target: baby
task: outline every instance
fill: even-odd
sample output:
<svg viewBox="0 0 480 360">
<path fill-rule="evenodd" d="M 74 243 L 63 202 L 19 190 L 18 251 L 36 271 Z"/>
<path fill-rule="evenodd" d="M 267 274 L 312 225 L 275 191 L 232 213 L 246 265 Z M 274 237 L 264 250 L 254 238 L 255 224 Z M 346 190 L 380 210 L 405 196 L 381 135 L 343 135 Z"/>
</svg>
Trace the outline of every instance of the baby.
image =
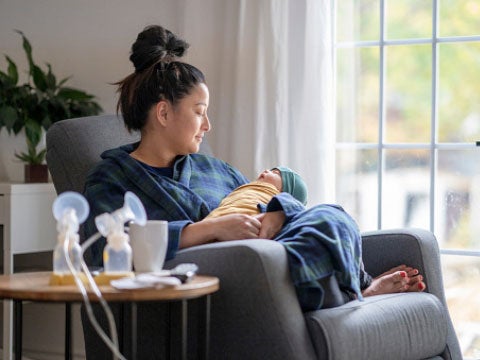
<svg viewBox="0 0 480 360">
<path fill-rule="evenodd" d="M 230 214 L 241 214 L 254 215 L 260 213 L 259 204 L 268 204 L 272 197 L 281 192 L 287 192 L 304 205 L 306 205 L 307 199 L 307 188 L 303 179 L 295 172 L 289 168 L 280 166 L 272 169 L 263 171 L 256 180 L 235 189 L 222 200 L 219 206 L 210 213 L 207 217 L 217 217 Z"/>
</svg>

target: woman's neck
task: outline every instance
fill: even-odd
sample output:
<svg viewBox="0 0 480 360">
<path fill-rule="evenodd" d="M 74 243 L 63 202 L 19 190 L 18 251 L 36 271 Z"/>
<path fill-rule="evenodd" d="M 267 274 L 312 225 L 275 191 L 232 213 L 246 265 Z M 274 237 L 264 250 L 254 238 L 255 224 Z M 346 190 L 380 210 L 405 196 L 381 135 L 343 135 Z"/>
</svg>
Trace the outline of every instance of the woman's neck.
<svg viewBox="0 0 480 360">
<path fill-rule="evenodd" d="M 155 167 L 172 167 L 175 159 L 175 155 L 168 155 L 167 156 L 168 152 L 160 146 L 147 141 L 142 140 L 137 148 L 132 152 L 130 154 L 133 158 L 146 164 Z"/>
</svg>

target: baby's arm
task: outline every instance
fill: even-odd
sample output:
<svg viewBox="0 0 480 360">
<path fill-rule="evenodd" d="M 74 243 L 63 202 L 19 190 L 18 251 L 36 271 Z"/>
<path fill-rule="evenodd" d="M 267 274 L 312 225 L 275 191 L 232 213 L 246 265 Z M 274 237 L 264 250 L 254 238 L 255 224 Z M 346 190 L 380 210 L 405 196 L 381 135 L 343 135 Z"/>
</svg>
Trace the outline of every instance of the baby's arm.
<svg viewBox="0 0 480 360">
<path fill-rule="evenodd" d="M 261 226 L 259 236 L 259 238 L 268 239 L 272 239 L 279 233 L 282 228 L 286 218 L 284 211 L 273 211 L 271 212 L 262 213 L 256 217 L 261 221 Z"/>
</svg>

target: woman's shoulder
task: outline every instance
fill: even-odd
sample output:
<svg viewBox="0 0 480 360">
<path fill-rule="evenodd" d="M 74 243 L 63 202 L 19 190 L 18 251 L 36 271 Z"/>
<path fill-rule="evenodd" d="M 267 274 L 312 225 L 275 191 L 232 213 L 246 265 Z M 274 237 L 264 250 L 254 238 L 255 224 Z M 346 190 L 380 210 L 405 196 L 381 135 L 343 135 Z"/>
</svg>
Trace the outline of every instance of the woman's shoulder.
<svg viewBox="0 0 480 360">
<path fill-rule="evenodd" d="M 236 168 L 225 161 L 210 155 L 197 153 L 189 155 L 193 165 L 192 167 L 202 172 L 209 173 L 217 177 L 225 179 L 232 179 L 236 184 L 241 185 L 248 182 L 248 179 Z"/>
<path fill-rule="evenodd" d="M 129 155 L 131 151 L 133 151 L 135 144 L 128 144 L 115 148 L 104 151 L 101 155 L 101 160 L 92 167 L 87 176 L 87 181 L 100 178 L 101 179 L 112 178 L 110 177 L 117 178 L 121 174 L 125 173 L 125 167 L 128 167 L 132 160 L 132 159 Z"/>
<path fill-rule="evenodd" d="M 224 161 L 211 155 L 200 153 L 189 154 L 188 156 L 191 160 L 194 163 L 199 165 L 206 164 L 206 165 L 210 164 L 214 164 L 224 166 L 228 166 L 228 164 Z"/>
<path fill-rule="evenodd" d="M 211 155 L 196 153 L 189 156 L 194 166 L 200 168 L 200 169 L 215 168 L 218 170 L 223 169 L 228 170 L 232 169 L 236 171 L 239 171 L 225 161 Z"/>
</svg>

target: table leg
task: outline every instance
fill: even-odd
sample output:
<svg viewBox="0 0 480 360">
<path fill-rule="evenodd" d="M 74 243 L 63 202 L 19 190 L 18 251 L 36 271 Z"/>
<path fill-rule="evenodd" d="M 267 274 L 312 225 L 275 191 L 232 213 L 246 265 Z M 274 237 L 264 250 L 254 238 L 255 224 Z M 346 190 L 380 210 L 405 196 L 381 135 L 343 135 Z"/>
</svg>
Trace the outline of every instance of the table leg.
<svg viewBox="0 0 480 360">
<path fill-rule="evenodd" d="M 136 360 L 137 356 L 137 305 L 134 301 L 131 304 L 131 354 L 131 358 L 132 360 Z"/>
<path fill-rule="evenodd" d="M 198 358 L 201 360 L 209 360 L 210 333 L 211 301 L 210 295 L 206 295 L 205 297 L 198 299 L 199 305 L 199 310 L 198 337 Z M 203 339 L 201 338 L 203 335 Z"/>
<path fill-rule="evenodd" d="M 3 300 L 3 359 L 12 360 L 12 342 L 13 320 L 13 316 L 12 301 L 8 300 Z"/>
<path fill-rule="evenodd" d="M 65 356 L 65 360 L 71 360 L 72 358 L 72 323 L 71 319 L 72 313 L 72 304 L 66 301 L 65 306 Z"/>
<path fill-rule="evenodd" d="M 117 326 L 118 331 L 117 332 L 119 349 L 120 353 L 126 355 L 127 343 L 128 345 L 127 337 L 128 331 L 126 331 L 126 320 L 128 317 L 128 308 L 127 304 L 122 302 L 123 303 L 119 303 L 119 322 L 120 326 Z"/>
<path fill-rule="evenodd" d="M 22 358 L 22 330 L 23 321 L 22 316 L 23 318 L 22 300 L 14 300 L 14 311 L 15 333 L 15 359 L 17 360 L 21 360 Z"/>
<path fill-rule="evenodd" d="M 170 303 L 170 317 L 169 321 L 170 325 L 170 359 L 178 359 L 187 360 L 187 351 L 188 345 L 187 340 L 188 336 L 187 332 L 188 324 L 188 315 L 187 300 L 181 300 Z"/>
<path fill-rule="evenodd" d="M 12 339 L 13 329 L 13 305 L 12 301 L 3 300 L 3 360 L 12 360 L 12 347 L 13 343 Z M 3 273 L 5 275 L 9 275 L 13 273 L 13 261 L 14 261 L 10 243 L 10 229 L 8 224 L 3 224 L 3 262 L 4 260 Z"/>
</svg>

